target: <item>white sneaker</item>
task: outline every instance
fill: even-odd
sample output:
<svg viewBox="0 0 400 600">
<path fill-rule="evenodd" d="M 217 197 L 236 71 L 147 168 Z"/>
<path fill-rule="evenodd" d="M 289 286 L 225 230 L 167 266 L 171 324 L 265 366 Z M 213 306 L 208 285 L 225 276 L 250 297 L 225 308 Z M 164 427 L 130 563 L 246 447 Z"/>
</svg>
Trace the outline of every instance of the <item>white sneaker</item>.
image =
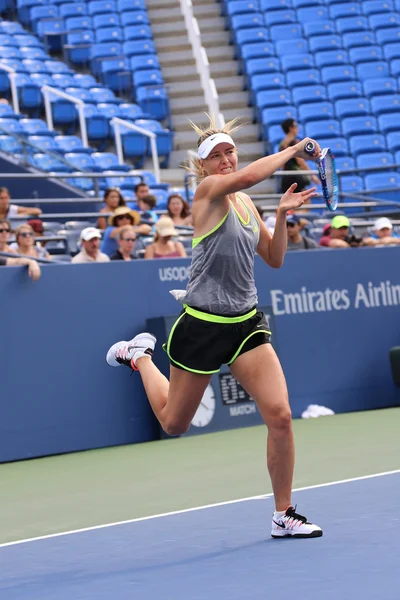
<svg viewBox="0 0 400 600">
<path fill-rule="evenodd" d="M 151 357 L 153 353 L 156 341 L 156 339 L 151 333 L 143 333 L 136 335 L 131 341 L 121 341 L 113 344 L 108 351 L 106 356 L 106 360 L 109 365 L 113 367 L 117 367 L 123 365 L 130 367 L 134 370 L 138 370 L 135 363 L 138 358 L 145 356 Z"/>
<path fill-rule="evenodd" d="M 316 525 L 309 523 L 305 517 L 295 512 L 296 508 L 289 507 L 284 515 L 276 519 L 273 516 L 271 535 L 274 538 L 290 537 L 301 538 L 308 538 L 321 537 L 323 533 L 322 529 Z"/>
</svg>

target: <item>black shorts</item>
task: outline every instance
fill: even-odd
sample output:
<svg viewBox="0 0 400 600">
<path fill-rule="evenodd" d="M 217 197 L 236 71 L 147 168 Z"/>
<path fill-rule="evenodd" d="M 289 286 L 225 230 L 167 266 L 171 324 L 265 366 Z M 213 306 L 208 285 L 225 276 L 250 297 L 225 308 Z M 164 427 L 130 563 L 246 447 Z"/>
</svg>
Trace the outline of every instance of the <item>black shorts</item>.
<svg viewBox="0 0 400 600">
<path fill-rule="evenodd" d="M 187 371 L 202 374 L 208 374 L 217 373 L 223 364 L 229 365 L 240 355 L 262 344 L 270 343 L 271 334 L 268 322 L 263 312 L 254 309 L 243 315 L 232 317 L 226 317 L 207 313 L 191 307 L 185 307 L 172 328 L 167 342 L 164 346 L 172 365 Z"/>
</svg>

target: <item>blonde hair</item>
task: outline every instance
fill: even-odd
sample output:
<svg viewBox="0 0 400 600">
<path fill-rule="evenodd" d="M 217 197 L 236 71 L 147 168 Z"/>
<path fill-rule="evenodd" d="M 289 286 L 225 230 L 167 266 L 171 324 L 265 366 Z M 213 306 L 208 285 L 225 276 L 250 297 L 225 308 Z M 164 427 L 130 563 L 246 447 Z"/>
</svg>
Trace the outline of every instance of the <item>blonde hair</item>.
<svg viewBox="0 0 400 600">
<path fill-rule="evenodd" d="M 210 136 L 219 133 L 225 133 L 230 135 L 239 129 L 242 125 L 238 116 L 227 123 L 221 128 L 217 128 L 214 116 L 211 116 L 206 113 L 210 123 L 205 128 L 197 125 L 189 119 L 190 124 L 199 137 L 197 141 L 197 147 Z M 201 181 L 206 177 L 202 164 L 201 159 L 196 157 L 191 157 L 188 162 L 184 166 L 185 169 L 196 176 L 197 183 Z"/>
</svg>

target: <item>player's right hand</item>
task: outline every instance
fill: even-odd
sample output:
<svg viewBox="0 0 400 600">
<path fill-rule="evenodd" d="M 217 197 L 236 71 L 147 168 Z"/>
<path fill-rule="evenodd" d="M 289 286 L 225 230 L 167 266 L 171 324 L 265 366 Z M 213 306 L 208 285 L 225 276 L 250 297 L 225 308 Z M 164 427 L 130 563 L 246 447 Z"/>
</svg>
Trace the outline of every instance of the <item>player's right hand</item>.
<svg viewBox="0 0 400 600">
<path fill-rule="evenodd" d="M 294 146 L 296 152 L 295 156 L 301 158 L 305 160 L 316 160 L 320 157 L 321 153 L 321 149 L 319 144 L 313 139 L 309 137 L 305 138 Z M 306 144 L 310 141 L 314 143 L 315 149 L 312 155 L 308 153 L 304 150 Z"/>
</svg>

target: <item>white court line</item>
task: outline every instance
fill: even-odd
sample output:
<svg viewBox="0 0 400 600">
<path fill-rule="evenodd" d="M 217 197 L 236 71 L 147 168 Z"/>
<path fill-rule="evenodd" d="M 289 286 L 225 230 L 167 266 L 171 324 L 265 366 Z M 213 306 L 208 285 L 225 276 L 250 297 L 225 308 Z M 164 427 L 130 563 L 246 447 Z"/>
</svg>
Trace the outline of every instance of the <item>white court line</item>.
<svg viewBox="0 0 400 600">
<path fill-rule="evenodd" d="M 46 539 L 61 537 L 69 535 L 108 528 L 117 526 L 161 518 L 176 515 L 223 506 L 254 500 L 265 499 L 274 496 L 271 492 L 270 494 L 252 496 L 233 500 L 184 509 L 153 515 L 99 525 L 73 530 L 14 541 L 0 544 L 0 548 L 8 547 Z M 391 475 L 400 473 L 400 469 L 390 471 L 336 481 L 308 486 L 294 489 L 293 493 L 347 483 Z"/>
</svg>

